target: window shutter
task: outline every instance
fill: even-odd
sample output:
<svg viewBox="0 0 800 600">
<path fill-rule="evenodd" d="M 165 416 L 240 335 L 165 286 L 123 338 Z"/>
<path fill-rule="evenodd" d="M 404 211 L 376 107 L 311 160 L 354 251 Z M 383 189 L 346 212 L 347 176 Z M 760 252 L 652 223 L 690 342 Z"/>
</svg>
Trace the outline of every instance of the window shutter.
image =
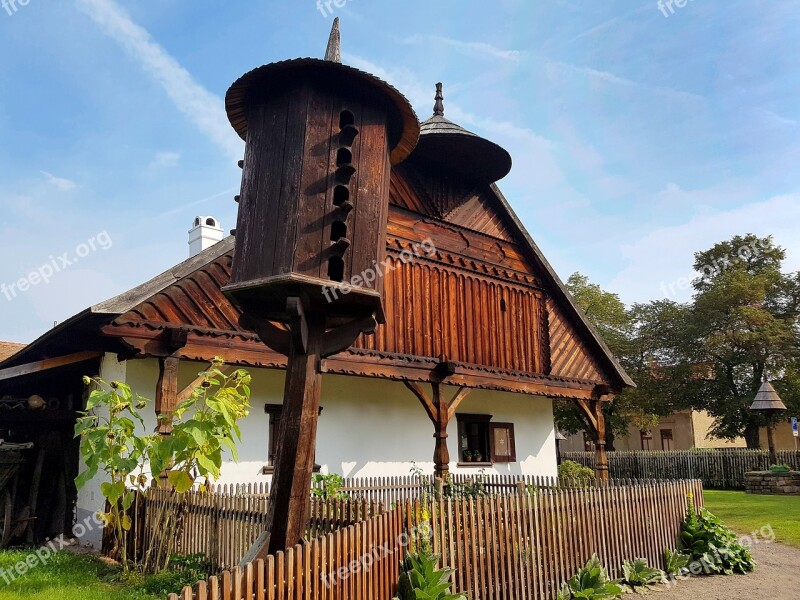
<svg viewBox="0 0 800 600">
<path fill-rule="evenodd" d="M 510 423 L 489 423 L 490 452 L 492 462 L 505 463 L 516 462 L 516 456 L 514 430 L 514 425 Z"/>
</svg>

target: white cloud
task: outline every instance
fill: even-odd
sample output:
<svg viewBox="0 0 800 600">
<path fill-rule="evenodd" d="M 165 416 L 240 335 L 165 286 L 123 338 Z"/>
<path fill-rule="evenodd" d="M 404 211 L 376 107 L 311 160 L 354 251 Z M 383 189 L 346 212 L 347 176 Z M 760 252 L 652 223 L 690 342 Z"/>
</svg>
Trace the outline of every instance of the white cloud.
<svg viewBox="0 0 800 600">
<path fill-rule="evenodd" d="M 770 126 L 779 127 L 794 128 L 800 126 L 800 124 L 797 120 L 785 117 L 774 112 L 763 108 L 755 108 L 753 110 L 756 115 L 762 119 L 766 125 Z"/>
<path fill-rule="evenodd" d="M 58 177 L 46 171 L 39 171 L 45 176 L 48 183 L 56 188 L 61 191 L 69 191 L 74 189 L 77 187 L 76 183 L 68 179 L 64 178 Z"/>
<path fill-rule="evenodd" d="M 171 152 L 168 151 L 164 152 L 158 152 L 147 168 L 154 169 L 160 169 L 173 167 L 177 165 L 181 157 L 180 152 Z"/>
<path fill-rule="evenodd" d="M 185 69 L 152 38 L 148 31 L 133 22 L 121 7 L 112 0 L 77 0 L 78 7 L 94 20 L 103 32 L 117 42 L 132 57 L 137 61 L 147 73 L 160 83 L 177 108 L 205 134 L 234 160 L 238 160 L 243 155 L 243 144 L 229 124 L 222 99 L 209 92 L 194 80 L 189 72 Z"/>
<path fill-rule="evenodd" d="M 402 39 L 403 43 L 411 45 L 425 45 L 432 41 L 440 43 L 454 48 L 465 54 L 486 58 L 499 59 L 514 62 L 518 62 L 525 54 L 516 50 L 508 50 L 502 49 L 488 43 L 480 42 L 467 42 L 442 36 L 428 35 L 415 35 Z"/>
</svg>

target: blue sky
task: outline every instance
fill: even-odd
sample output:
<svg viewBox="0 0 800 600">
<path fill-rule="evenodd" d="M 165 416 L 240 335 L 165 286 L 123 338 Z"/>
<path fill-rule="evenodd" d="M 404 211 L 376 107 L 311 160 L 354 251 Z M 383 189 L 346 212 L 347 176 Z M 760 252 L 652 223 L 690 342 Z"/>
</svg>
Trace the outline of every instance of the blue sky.
<svg viewBox="0 0 800 600">
<path fill-rule="evenodd" d="M 515 168 L 499 185 L 563 279 L 577 269 L 630 303 L 658 298 L 688 299 L 690 291 L 678 281 L 691 275 L 692 253 L 737 233 L 771 234 L 788 252 L 787 269 L 800 269 L 800 30 L 798 2 L 693 0 L 664 17 L 655 0 L 573 0 L 417 1 L 348 0 L 333 13 L 342 18 L 344 62 L 386 77 L 409 97 L 422 120 L 431 114 L 435 82 L 444 81 L 448 117 L 508 148 Z M 0 9 L 0 283 L 8 285 L 49 264 L 54 274 L 24 291 L 0 292 L 0 339 L 27 342 L 79 310 L 143 282 L 188 256 L 187 231 L 195 215 L 215 215 L 226 230 L 234 227 L 240 172 L 235 164 L 244 149 L 224 116 L 222 99 L 231 82 L 257 65 L 287 58 L 322 55 L 333 14 L 324 16 L 314 0 L 159 1 L 101 0 L 16 0 L 17 11 Z"/>
</svg>

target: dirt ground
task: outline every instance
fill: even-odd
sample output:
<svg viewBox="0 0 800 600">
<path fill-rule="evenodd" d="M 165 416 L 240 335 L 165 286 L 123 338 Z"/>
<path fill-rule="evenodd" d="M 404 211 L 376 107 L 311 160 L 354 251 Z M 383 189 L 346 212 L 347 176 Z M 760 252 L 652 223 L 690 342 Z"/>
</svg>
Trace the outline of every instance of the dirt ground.
<svg viewBox="0 0 800 600">
<path fill-rule="evenodd" d="M 800 549 L 794 548 L 777 543 L 753 545 L 752 553 L 757 563 L 756 571 L 746 576 L 736 575 L 731 576 L 691 577 L 687 580 L 678 582 L 671 590 L 658 594 L 657 597 L 672 600 L 737 600 L 741 599 L 752 600 L 797 600 L 800 596 Z"/>
</svg>

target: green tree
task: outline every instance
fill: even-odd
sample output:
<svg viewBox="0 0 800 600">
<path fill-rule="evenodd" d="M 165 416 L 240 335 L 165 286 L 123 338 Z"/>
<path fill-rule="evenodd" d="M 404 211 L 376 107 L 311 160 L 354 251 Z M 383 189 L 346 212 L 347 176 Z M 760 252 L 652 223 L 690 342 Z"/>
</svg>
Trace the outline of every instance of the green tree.
<svg viewBox="0 0 800 600">
<path fill-rule="evenodd" d="M 712 433 L 718 437 L 731 438 L 743 435 L 751 448 L 759 447 L 759 427 L 764 424 L 763 418 L 748 409 L 765 376 L 776 379 L 789 396 L 795 395 L 797 382 L 793 377 L 798 368 L 798 317 L 800 313 L 800 288 L 798 274 L 784 274 L 781 270 L 786 251 L 774 244 L 771 237 L 762 238 L 749 234 L 731 238 L 695 255 L 695 270 L 702 275 L 693 284 L 696 291 L 692 306 L 692 320 L 688 325 L 692 339 L 687 341 L 684 361 L 703 366 L 709 375 L 701 398 L 695 398 L 696 403 L 703 404 L 716 419 Z"/>
<path fill-rule="evenodd" d="M 598 285 L 590 282 L 587 276 L 575 272 L 566 283 L 567 289 L 598 331 L 612 352 L 635 380 L 646 370 L 642 368 L 642 352 L 638 345 L 635 313 L 628 310 L 618 295 L 605 291 Z M 607 426 L 606 447 L 613 452 L 615 436 L 626 434 L 631 422 L 641 429 L 651 428 L 657 418 L 656 413 L 650 403 L 644 401 L 647 397 L 636 389 L 628 389 L 603 408 Z M 560 402 L 555 405 L 555 418 L 559 429 L 565 432 L 572 433 L 584 430 L 586 426 L 579 410 L 571 402 Z"/>
<path fill-rule="evenodd" d="M 635 305 L 628 310 L 616 295 L 606 292 L 577 273 L 568 280 L 567 287 L 639 387 L 623 392 L 605 411 L 612 437 L 606 443 L 613 450 L 613 435 L 622 433 L 632 422 L 642 429 L 653 427 L 659 418 L 685 409 L 707 410 L 716 420 L 711 433 L 717 437 L 731 439 L 744 435 L 749 448 L 759 448 L 759 427 L 765 424 L 763 418 L 748 409 L 763 379 L 769 376 L 791 410 L 800 412 L 800 273 L 782 273 L 785 251 L 774 244 L 771 237 L 762 238 L 750 234 L 733 237 L 695 255 L 694 267 L 699 276 L 693 283 L 695 293 L 691 302 L 682 304 L 665 299 Z M 557 423 L 564 431 L 573 432 L 583 429 L 580 414 L 569 405 L 560 403 L 556 408 Z"/>
</svg>

